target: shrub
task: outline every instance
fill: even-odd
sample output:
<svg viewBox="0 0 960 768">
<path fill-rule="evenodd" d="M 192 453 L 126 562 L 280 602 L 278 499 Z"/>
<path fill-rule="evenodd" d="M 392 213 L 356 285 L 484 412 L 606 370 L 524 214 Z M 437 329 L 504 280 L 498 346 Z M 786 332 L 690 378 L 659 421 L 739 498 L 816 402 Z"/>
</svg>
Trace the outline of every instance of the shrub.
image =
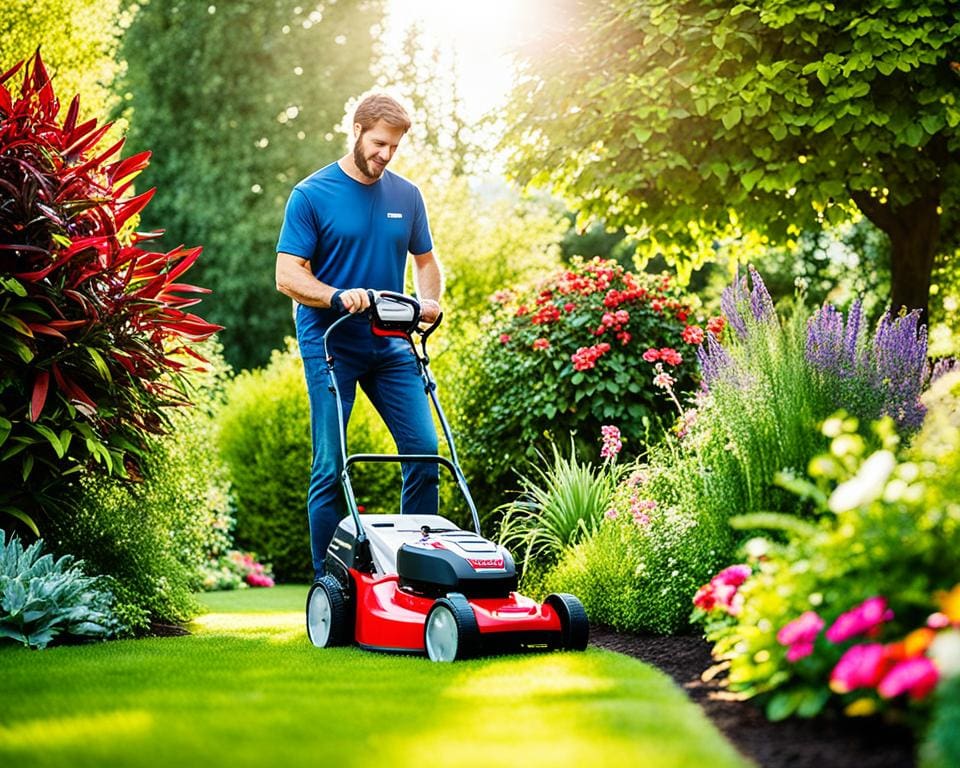
<svg viewBox="0 0 960 768">
<path fill-rule="evenodd" d="M 949 768 L 960 764 L 960 675 L 956 675 L 945 682 L 937 693 L 934 713 L 930 725 L 919 751 L 919 768 Z"/>
<path fill-rule="evenodd" d="M 224 463 L 215 449 L 218 417 L 222 404 L 224 380 L 228 372 L 217 342 L 207 341 L 201 351 L 212 362 L 205 371 L 192 371 L 185 378 L 186 391 L 195 405 L 173 409 L 168 418 L 167 434 L 150 438 L 142 454 L 139 474 L 135 479 L 103 478 L 84 473 L 76 484 L 76 498 L 71 514 L 58 516 L 48 524 L 57 541 L 56 549 L 83 557 L 97 572 L 114 578 L 117 607 L 134 630 L 146 630 L 151 622 L 166 623 L 187 621 L 199 608 L 191 594 L 201 589 L 209 559 L 232 548 L 233 503 Z"/>
<path fill-rule="evenodd" d="M 240 589 L 250 587 L 273 587 L 274 583 L 271 568 L 259 562 L 255 554 L 232 549 L 218 554 L 208 562 L 203 574 L 203 589 L 208 591 Z"/>
<path fill-rule="evenodd" d="M 463 377 L 471 386 L 458 388 L 458 429 L 472 477 L 481 479 L 486 491 L 503 489 L 512 467 L 524 457 L 535 461 L 538 446 L 546 434 L 558 439 L 574 432 L 578 450 L 585 451 L 603 424 L 617 424 L 639 434 L 672 408 L 651 385 L 652 369 L 642 356 L 654 356 L 670 369 L 680 390 L 690 389 L 694 381 L 695 358 L 684 339 L 696 338 L 701 329 L 684 334 L 692 314 L 691 302 L 670 285 L 669 277 L 629 273 L 615 263 L 595 259 L 589 262 L 575 261 L 569 269 L 554 274 L 532 287 L 496 296 L 479 354 L 469 363 Z M 626 454 L 637 455 L 643 446 L 627 443 Z"/>
<path fill-rule="evenodd" d="M 309 405 L 302 362 L 291 340 L 285 351 L 275 351 L 265 368 L 240 373 L 229 386 L 220 425 L 219 444 L 231 478 L 237 505 L 236 544 L 257 552 L 271 563 L 278 581 L 308 581 L 312 576 L 306 502 L 312 456 Z M 390 465 L 358 465 L 351 475 L 358 502 L 371 512 L 390 508 L 390 499 L 399 497 L 399 470 Z M 394 452 L 394 447 L 388 431 L 366 398 L 358 394 L 350 423 L 348 439 L 351 452 Z"/>
<path fill-rule="evenodd" d="M 564 553 L 557 566 L 545 576 L 542 592 L 564 591 L 576 594 L 582 601 L 591 621 L 625 631 L 670 634 L 682 629 L 689 622 L 689 600 L 702 578 L 713 571 L 729 547 L 727 530 L 708 518 L 701 518 L 695 508 L 681 504 L 668 505 L 655 502 L 646 492 L 649 481 L 643 472 L 635 471 L 619 488 L 597 531 Z"/>
<path fill-rule="evenodd" d="M 161 408 L 185 401 L 178 373 L 194 353 L 185 344 L 208 337 L 218 328 L 183 310 L 199 300 L 182 296 L 203 290 L 179 281 L 199 256 L 200 249 L 178 248 L 164 254 L 144 251 L 139 245 L 151 237 L 132 231 L 132 221 L 153 196 L 153 190 L 124 199 L 138 173 L 148 164 L 148 152 L 117 160 L 120 142 L 106 149 L 99 145 L 110 126 L 97 127 L 95 120 L 78 123 L 79 99 L 75 97 L 61 122 L 57 99 L 38 52 L 28 66 L 18 97 L 6 85 L 23 64 L 0 76 L 0 183 L 5 191 L 0 209 L 0 321 L 6 330 L 0 337 L 0 506 L 32 527 L 36 507 L 49 509 L 57 497 L 56 486 L 66 474 L 85 468 L 123 476 L 142 450 L 146 437 L 162 430 Z"/>
<path fill-rule="evenodd" d="M 815 525 L 793 529 L 786 542 L 754 541 L 761 558 L 741 588 L 738 611 L 702 610 L 698 615 L 715 645 L 714 655 L 730 664 L 726 685 L 743 696 L 760 696 L 772 718 L 814 714 L 836 694 L 835 703 L 854 714 L 907 705 L 900 693 L 911 693 L 911 708 L 926 707 L 937 667 L 931 661 L 942 649 L 934 639 L 960 624 L 960 518 L 955 501 L 960 489 L 960 373 L 939 378 L 923 399 L 930 412 L 911 446 L 896 453 L 897 437 L 890 419 L 876 425 L 877 437 L 867 441 L 856 433 L 857 420 L 836 418 L 825 422 L 824 431 L 831 438 L 830 451 L 810 463 L 815 481 L 805 491 L 809 497 L 822 499 L 825 516 Z M 853 680 L 848 673 L 854 661 L 873 674 Z M 871 452 L 870 443 L 880 441 L 881 449 Z M 941 610 L 934 613 L 937 594 Z"/>
<path fill-rule="evenodd" d="M 44 544 L 40 539 L 25 549 L 15 535 L 7 539 L 6 532 L 0 528 L 0 636 L 16 640 L 31 648 L 42 649 L 61 636 L 90 639 L 109 637 L 122 628 L 111 610 L 112 594 L 101 587 L 98 579 L 86 576 L 81 569 L 82 564 L 69 555 L 55 560 L 51 554 L 40 555 Z"/>
</svg>

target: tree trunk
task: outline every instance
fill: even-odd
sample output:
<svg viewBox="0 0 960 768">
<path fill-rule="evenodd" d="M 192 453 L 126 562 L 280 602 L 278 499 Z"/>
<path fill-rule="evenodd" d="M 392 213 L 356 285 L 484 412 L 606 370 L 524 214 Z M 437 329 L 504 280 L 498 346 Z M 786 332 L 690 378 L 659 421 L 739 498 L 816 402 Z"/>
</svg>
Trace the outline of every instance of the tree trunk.
<svg viewBox="0 0 960 768">
<path fill-rule="evenodd" d="M 921 309 L 921 322 L 928 324 L 928 304 L 932 271 L 940 240 L 939 192 L 930 191 L 908 204 L 897 208 L 881 203 L 866 193 L 854 193 L 853 199 L 868 218 L 891 239 L 891 310 L 894 314 L 904 307 L 908 310 Z"/>
</svg>

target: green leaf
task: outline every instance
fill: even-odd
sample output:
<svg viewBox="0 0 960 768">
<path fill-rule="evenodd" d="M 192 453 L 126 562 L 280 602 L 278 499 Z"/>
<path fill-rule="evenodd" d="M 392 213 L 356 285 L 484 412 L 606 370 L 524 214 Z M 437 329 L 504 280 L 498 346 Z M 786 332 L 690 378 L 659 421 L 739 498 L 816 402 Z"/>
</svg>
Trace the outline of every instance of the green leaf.
<svg viewBox="0 0 960 768">
<path fill-rule="evenodd" d="M 0 507 L 0 511 L 10 515 L 20 520 L 31 529 L 34 534 L 39 537 L 40 533 L 35 523 L 31 517 L 20 509 L 10 506 L 6 506 L 4 507 Z"/>
<path fill-rule="evenodd" d="M 742 119 L 742 109 L 738 106 L 733 106 L 725 112 L 721 119 L 724 126 L 729 130 L 736 126 Z"/>
<path fill-rule="evenodd" d="M 749 191 L 753 189 L 759 179 L 763 177 L 764 173 L 764 168 L 758 168 L 745 174 L 741 178 L 741 182 L 745 188 Z"/>
<path fill-rule="evenodd" d="M 817 77 L 820 82 L 826 87 L 829 83 L 831 78 L 831 74 L 829 69 L 825 67 L 821 67 L 821 68 L 817 70 Z"/>
<path fill-rule="evenodd" d="M 87 351 L 102 378 L 107 381 L 112 381 L 110 371 L 105 361 L 98 351 L 92 347 L 86 347 Z"/>
<path fill-rule="evenodd" d="M 9 436 L 12 430 L 12 422 L 3 417 L 0 417 L 0 445 L 3 445 Z"/>
<path fill-rule="evenodd" d="M 787 135 L 788 131 L 786 126 L 780 122 L 769 127 L 769 131 L 772 137 L 777 141 L 782 141 Z"/>
<path fill-rule="evenodd" d="M 18 317 L 8 314 L 0 314 L 0 322 L 8 326 L 17 332 L 28 337 L 33 337 L 33 333 L 29 327 Z"/>
<path fill-rule="evenodd" d="M 780 721 L 785 719 L 795 712 L 799 703 L 799 697 L 794 693 L 788 693 L 780 692 L 773 695 L 766 707 L 766 713 L 769 720 L 774 721 Z"/>
<path fill-rule="evenodd" d="M 19 281 L 12 277 L 7 277 L 3 278 L 0 278 L 0 285 L 4 288 L 17 296 L 22 298 L 27 296 L 27 291 Z"/>
<path fill-rule="evenodd" d="M 32 428 L 46 439 L 53 448 L 58 458 L 63 458 L 65 452 L 65 448 L 56 434 L 48 427 L 42 424 L 31 424 Z"/>
</svg>

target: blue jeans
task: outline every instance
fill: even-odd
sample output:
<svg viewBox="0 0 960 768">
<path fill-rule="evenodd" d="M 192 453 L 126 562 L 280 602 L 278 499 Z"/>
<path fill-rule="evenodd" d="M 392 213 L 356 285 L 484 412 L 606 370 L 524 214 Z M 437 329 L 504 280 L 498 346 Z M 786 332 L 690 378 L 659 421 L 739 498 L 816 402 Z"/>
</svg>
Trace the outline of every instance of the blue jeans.
<svg viewBox="0 0 960 768">
<path fill-rule="evenodd" d="M 414 351 L 405 339 L 374 336 L 367 322 L 346 322 L 333 331 L 328 341 L 346 424 L 354 402 L 358 383 L 386 423 L 400 454 L 437 454 L 438 442 L 429 399 L 425 392 Z M 313 565 L 316 578 L 324 574 L 326 551 L 339 522 L 347 512 L 339 478 L 343 469 L 335 394 L 331 392 L 327 366 L 323 357 L 308 357 L 303 360 L 310 404 L 313 457 L 308 497 L 308 511 Z M 438 514 L 438 464 L 410 461 L 402 465 L 401 513 Z"/>
</svg>

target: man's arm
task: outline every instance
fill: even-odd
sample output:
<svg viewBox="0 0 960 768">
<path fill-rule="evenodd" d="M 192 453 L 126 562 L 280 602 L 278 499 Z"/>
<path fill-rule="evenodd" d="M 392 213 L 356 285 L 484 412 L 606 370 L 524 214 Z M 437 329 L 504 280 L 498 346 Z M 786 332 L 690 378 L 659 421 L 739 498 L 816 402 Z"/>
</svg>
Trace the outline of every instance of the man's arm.
<svg viewBox="0 0 960 768">
<path fill-rule="evenodd" d="M 276 286 L 278 291 L 288 296 L 298 303 L 314 307 L 329 308 L 334 294 L 337 289 L 317 279 L 311 271 L 309 261 L 288 253 L 279 252 L 277 256 L 276 271 Z M 339 294 L 344 308 L 351 313 L 361 312 L 369 306 L 369 298 L 364 288 L 345 289 Z"/>
<path fill-rule="evenodd" d="M 443 273 L 438 259 L 431 250 L 426 253 L 414 256 L 414 268 L 413 273 L 415 289 L 421 305 L 421 316 L 424 321 L 429 323 L 434 321 L 440 314 L 439 300 L 443 291 Z"/>
</svg>

